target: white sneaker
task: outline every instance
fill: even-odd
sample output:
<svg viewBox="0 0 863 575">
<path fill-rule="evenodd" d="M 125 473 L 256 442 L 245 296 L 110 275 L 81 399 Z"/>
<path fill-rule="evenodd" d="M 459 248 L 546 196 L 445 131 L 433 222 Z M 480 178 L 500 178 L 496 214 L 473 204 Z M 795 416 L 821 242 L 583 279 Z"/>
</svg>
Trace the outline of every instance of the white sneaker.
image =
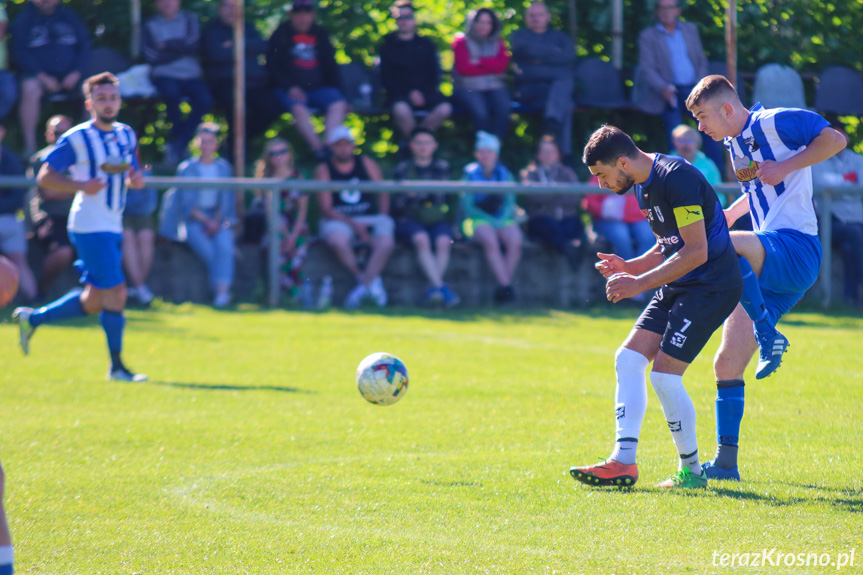
<svg viewBox="0 0 863 575">
<path fill-rule="evenodd" d="M 155 296 L 151 291 L 146 284 L 143 284 L 136 289 L 136 296 L 139 303 L 143 305 L 147 305 L 151 303 Z"/>
<path fill-rule="evenodd" d="M 388 300 L 388 295 L 380 277 L 381 276 L 376 276 L 370 283 L 368 287 L 369 293 L 378 307 L 386 307 Z"/>
<path fill-rule="evenodd" d="M 35 330 L 31 325 L 29 321 L 30 317 L 35 311 L 33 308 L 25 307 L 20 307 L 13 310 L 12 319 L 19 324 L 19 343 L 24 355 L 29 355 L 29 344 Z"/>
<path fill-rule="evenodd" d="M 223 308 L 229 305 L 231 301 L 231 297 L 229 293 L 222 293 L 216 295 L 213 302 L 213 306 L 216 308 Z"/>
<path fill-rule="evenodd" d="M 362 284 L 358 284 L 349 294 L 345 300 L 344 307 L 349 310 L 356 309 L 361 305 L 363 299 L 369 295 L 368 288 Z"/>
</svg>

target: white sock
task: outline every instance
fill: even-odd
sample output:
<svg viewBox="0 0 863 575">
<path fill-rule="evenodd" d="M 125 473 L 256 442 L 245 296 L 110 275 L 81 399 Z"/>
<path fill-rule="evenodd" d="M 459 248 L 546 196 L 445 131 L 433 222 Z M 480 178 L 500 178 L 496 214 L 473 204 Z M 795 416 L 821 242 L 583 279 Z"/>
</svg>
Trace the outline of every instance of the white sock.
<svg viewBox="0 0 863 575">
<path fill-rule="evenodd" d="M 0 565 L 12 565 L 14 561 L 13 552 L 13 546 L 0 546 Z"/>
<path fill-rule="evenodd" d="M 623 464 L 627 465 L 635 463 L 638 440 L 647 405 L 647 395 L 645 373 L 650 361 L 642 354 L 627 348 L 622 347 L 617 350 L 615 358 L 615 367 L 617 378 L 615 397 L 616 443 L 611 458 Z"/>
<path fill-rule="evenodd" d="M 661 403 L 665 417 L 669 427 L 680 458 L 679 468 L 688 467 L 695 473 L 701 475 L 701 470 L 698 458 L 695 422 L 696 416 L 693 404 L 682 383 L 682 376 L 652 371 L 650 375 L 651 382 Z"/>
</svg>

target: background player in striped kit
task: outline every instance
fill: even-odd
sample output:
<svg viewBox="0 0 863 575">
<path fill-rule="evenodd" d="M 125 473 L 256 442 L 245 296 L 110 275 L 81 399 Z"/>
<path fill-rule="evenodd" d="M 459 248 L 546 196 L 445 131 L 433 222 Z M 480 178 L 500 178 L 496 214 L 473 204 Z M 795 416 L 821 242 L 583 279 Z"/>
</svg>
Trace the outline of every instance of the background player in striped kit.
<svg viewBox="0 0 863 575">
<path fill-rule="evenodd" d="M 715 459 L 704 465 L 711 479 L 739 479 L 737 464 L 738 438 L 744 403 L 744 371 L 756 349 L 760 350 L 755 379 L 767 377 L 778 368 L 789 341 L 775 329 L 778 319 L 792 308 L 818 277 L 822 254 L 812 196 L 811 166 L 836 154 L 846 146 L 845 138 L 817 114 L 801 109 L 765 109 L 758 103 L 749 111 L 742 104 L 733 86 L 724 76 L 714 75 L 702 79 L 688 97 L 686 104 L 699 123 L 699 129 L 715 140 L 724 140 L 744 195 L 725 210 L 729 226 L 749 211 L 755 232 L 735 231 L 731 235 L 744 277 L 744 292 L 740 304 L 725 323 L 721 345 L 713 362 L 718 391 L 716 403 L 718 451 Z"/>
<path fill-rule="evenodd" d="M 19 308 L 12 314 L 19 324 L 21 347 L 25 354 L 29 353 L 30 340 L 38 326 L 86 315 L 99 314 L 100 322 L 106 334 L 111 361 L 108 379 L 127 381 L 145 381 L 147 376 L 130 372 L 121 361 L 122 341 L 125 324 L 124 310 L 127 294 L 121 261 L 122 251 L 122 219 L 127 187 L 138 189 L 144 187 L 144 178 L 138 164 L 136 135 L 130 127 L 116 121 L 121 104 L 118 79 L 110 73 L 103 73 L 87 79 L 84 84 L 85 105 L 92 117 L 90 121 L 80 124 L 62 136 L 47 157 L 36 179 L 40 186 L 57 192 L 75 194 L 68 225 L 70 238 L 80 258 L 76 263 L 86 287 L 82 292 L 72 292 L 40 309 Z"/>
</svg>

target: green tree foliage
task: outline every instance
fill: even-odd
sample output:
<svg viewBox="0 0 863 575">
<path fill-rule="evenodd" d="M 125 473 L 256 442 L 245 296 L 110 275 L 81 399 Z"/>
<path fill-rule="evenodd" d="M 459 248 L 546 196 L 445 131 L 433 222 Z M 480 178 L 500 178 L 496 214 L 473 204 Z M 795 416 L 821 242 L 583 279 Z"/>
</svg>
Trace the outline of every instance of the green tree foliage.
<svg viewBox="0 0 863 575">
<path fill-rule="evenodd" d="M 803 73 L 815 74 L 831 65 L 844 65 L 862 71 L 860 31 L 863 27 L 863 0 L 737 0 L 739 70 L 752 73 L 763 64 L 774 62 L 786 63 Z M 319 20 L 331 33 L 341 62 L 355 61 L 373 66 L 381 38 L 396 28 L 387 11 L 393 0 L 319 0 Z M 420 31 L 436 40 L 445 71 L 453 65 L 449 46 L 455 33 L 462 31 L 467 11 L 483 6 L 494 8 L 504 21 L 504 38 L 523 23 L 521 14 L 529 2 L 524 0 L 498 0 L 494 2 L 467 2 L 463 0 L 415 0 Z M 94 45 L 110 46 L 129 54 L 131 33 L 130 0 L 69 0 L 64 3 L 80 14 L 93 34 Z M 612 25 L 610 0 L 575 0 L 578 27 L 577 48 L 580 57 L 611 58 Z M 725 61 L 725 0 L 681 0 L 684 19 L 698 23 L 709 60 Z M 638 141 L 662 150 L 664 144 L 658 119 L 635 114 L 616 119 L 599 110 L 582 113 L 576 120 L 576 144 L 602 121 L 622 121 Z M 637 37 L 640 30 L 652 24 L 654 0 L 624 0 L 624 78 L 630 78 L 637 63 Z M 397 149 L 398 141 L 386 117 L 353 118 L 349 121 L 364 132 L 365 149 L 382 159 Z M 265 37 L 286 17 L 289 0 L 245 0 L 247 17 L 255 22 Z M 535 141 L 531 123 L 523 119 L 514 124 L 513 137 L 504 145 L 504 157 L 514 168 L 525 164 Z M 455 126 L 446 125 L 447 145 L 456 166 L 470 159 L 470 134 Z M 183 8 L 199 13 L 204 25 L 214 16 L 217 0 L 183 0 Z M 569 0 L 548 0 L 555 26 L 569 31 Z M 164 118 L 149 122 L 145 144 L 161 142 Z M 26 0 L 10 0 L 7 9 L 13 19 Z M 155 12 L 155 0 L 142 0 L 144 19 Z M 274 129 L 292 133 L 286 120 Z M 451 87 L 445 83 L 445 94 Z"/>
</svg>

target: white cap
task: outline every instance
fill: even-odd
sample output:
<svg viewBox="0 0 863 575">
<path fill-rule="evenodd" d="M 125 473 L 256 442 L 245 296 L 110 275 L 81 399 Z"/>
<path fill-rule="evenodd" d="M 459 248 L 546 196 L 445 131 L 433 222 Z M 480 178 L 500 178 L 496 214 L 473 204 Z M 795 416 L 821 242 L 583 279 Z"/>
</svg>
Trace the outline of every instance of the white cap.
<svg viewBox="0 0 863 575">
<path fill-rule="evenodd" d="M 349 128 L 343 124 L 333 129 L 329 134 L 326 141 L 329 146 L 341 140 L 344 140 L 352 143 L 356 141 Z"/>
</svg>

